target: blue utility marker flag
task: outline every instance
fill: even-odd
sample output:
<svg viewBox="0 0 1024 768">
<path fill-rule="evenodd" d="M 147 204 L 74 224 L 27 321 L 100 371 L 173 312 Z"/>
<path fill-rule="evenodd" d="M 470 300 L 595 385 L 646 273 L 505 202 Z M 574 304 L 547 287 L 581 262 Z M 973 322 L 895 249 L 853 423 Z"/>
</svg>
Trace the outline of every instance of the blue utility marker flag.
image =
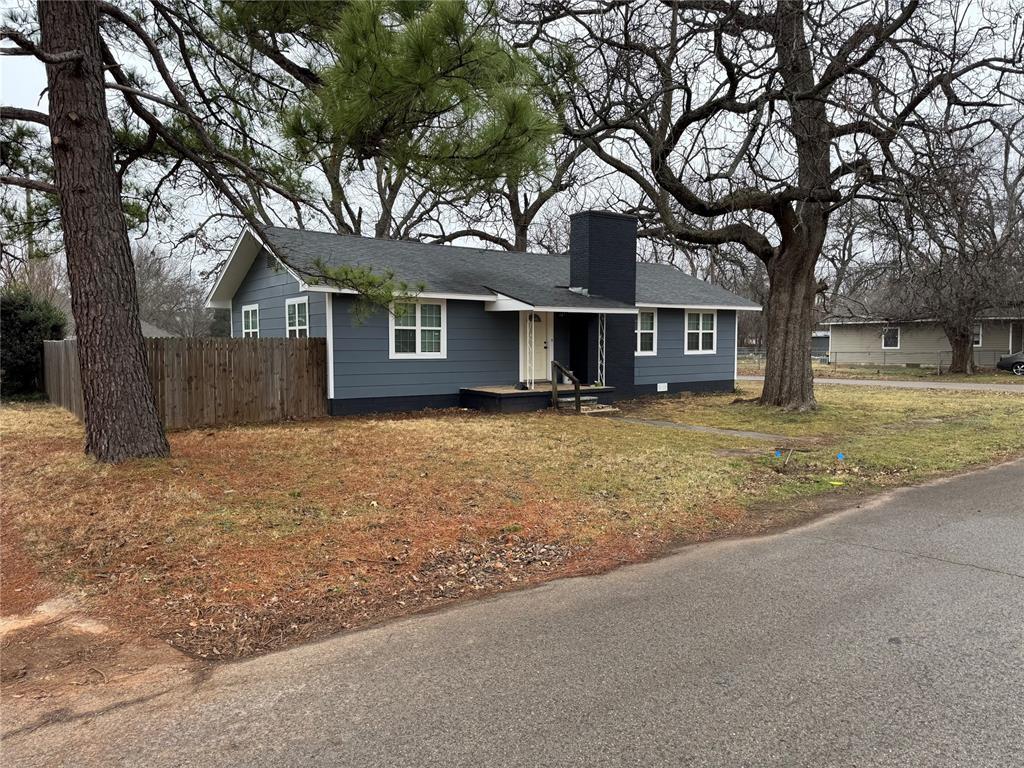
<svg viewBox="0 0 1024 768">
<path fill-rule="evenodd" d="M 782 453 L 781 450 L 776 449 L 774 452 L 775 457 L 781 457 Z"/>
<path fill-rule="evenodd" d="M 839 461 L 843 461 L 845 457 L 844 453 L 841 452 L 836 455 L 836 457 Z"/>
</svg>

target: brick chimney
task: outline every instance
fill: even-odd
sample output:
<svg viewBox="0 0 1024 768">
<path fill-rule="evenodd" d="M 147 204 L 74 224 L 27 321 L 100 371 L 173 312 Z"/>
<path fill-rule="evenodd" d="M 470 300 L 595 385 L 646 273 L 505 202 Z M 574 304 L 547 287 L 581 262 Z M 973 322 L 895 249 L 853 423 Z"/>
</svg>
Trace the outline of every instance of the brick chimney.
<svg viewBox="0 0 1024 768">
<path fill-rule="evenodd" d="M 570 216 L 570 288 L 593 295 L 616 300 L 631 304 L 635 303 L 636 279 L 636 239 L 637 219 L 632 216 L 602 211 L 583 211 Z"/>
</svg>

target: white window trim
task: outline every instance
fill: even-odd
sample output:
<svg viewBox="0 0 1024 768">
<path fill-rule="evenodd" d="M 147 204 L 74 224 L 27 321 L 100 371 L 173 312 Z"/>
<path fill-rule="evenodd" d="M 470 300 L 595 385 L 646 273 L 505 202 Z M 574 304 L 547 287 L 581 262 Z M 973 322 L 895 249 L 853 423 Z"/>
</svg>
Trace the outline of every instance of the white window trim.
<svg viewBox="0 0 1024 768">
<path fill-rule="evenodd" d="M 293 330 L 306 330 L 306 338 L 310 336 L 309 327 L 309 312 L 308 297 L 288 298 L 285 303 L 285 319 L 286 323 L 285 334 L 286 338 L 294 338 L 289 334 Z M 288 308 L 293 305 L 305 305 L 305 319 L 306 321 L 304 325 L 296 325 L 294 328 L 289 325 Z M 298 311 L 295 316 L 298 317 Z"/>
<path fill-rule="evenodd" d="M 902 337 L 901 326 L 883 326 L 881 334 L 881 348 L 884 350 L 899 350 L 901 345 Z M 886 332 L 891 330 L 896 330 L 897 334 L 897 342 L 896 346 L 886 346 L 885 342 Z"/>
<path fill-rule="evenodd" d="M 983 346 L 983 323 L 979 321 L 976 325 L 977 330 L 978 342 L 972 345 L 975 348 L 979 348 Z M 972 337 L 973 335 L 973 328 L 972 330 Z"/>
<path fill-rule="evenodd" d="M 241 338 L 260 338 L 260 332 L 259 304 L 250 304 L 248 305 L 243 305 L 241 309 L 241 318 L 240 322 Z M 255 311 L 255 327 L 254 332 L 247 333 L 245 326 L 245 316 L 248 311 Z"/>
<path fill-rule="evenodd" d="M 683 344 L 683 351 L 685 355 L 709 355 L 717 353 L 717 343 L 719 326 L 718 321 L 718 311 L 698 310 L 692 310 L 687 309 L 684 313 Z M 714 316 L 713 341 L 713 347 L 709 350 L 690 350 L 688 346 L 688 334 L 690 333 L 688 319 L 691 314 L 700 316 L 706 314 L 711 314 Z M 701 334 L 707 332 L 702 330 Z"/>
<path fill-rule="evenodd" d="M 421 304 L 441 304 L 440 352 L 426 352 L 400 353 L 395 351 L 395 323 L 394 304 L 389 307 L 389 359 L 446 359 L 447 353 L 447 324 L 446 299 L 410 299 L 406 301 L 399 301 L 395 303 L 407 303 L 416 305 L 416 323 L 415 328 L 417 351 L 421 346 L 421 329 L 422 331 L 420 308 Z"/>
<path fill-rule="evenodd" d="M 655 308 L 639 307 L 636 321 L 635 340 L 635 356 L 656 356 L 658 347 L 658 310 Z M 653 313 L 653 330 L 640 332 L 640 313 Z M 641 333 L 653 333 L 653 341 L 652 350 L 648 351 L 640 351 L 640 341 Z"/>
</svg>

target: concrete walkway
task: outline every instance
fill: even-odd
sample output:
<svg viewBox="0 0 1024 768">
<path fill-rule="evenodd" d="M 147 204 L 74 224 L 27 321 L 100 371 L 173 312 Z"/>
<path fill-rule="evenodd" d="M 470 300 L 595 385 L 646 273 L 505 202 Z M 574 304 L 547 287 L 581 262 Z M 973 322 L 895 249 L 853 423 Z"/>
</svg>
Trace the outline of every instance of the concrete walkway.
<svg viewBox="0 0 1024 768">
<path fill-rule="evenodd" d="M 666 420 L 638 418 L 634 417 L 623 416 L 619 417 L 612 417 L 619 421 L 648 426 L 681 430 L 691 432 L 707 433 L 719 435 L 789 444 L 800 442 L 809 442 L 808 438 L 779 435 L 753 431 L 737 430 L 697 425 L 684 424 Z"/>
<path fill-rule="evenodd" d="M 208 676 L 165 694 L 77 718 L 59 709 L 33 729 L 9 734 L 0 763 L 21 768 L 108 767 L 369 768 L 661 767 L 856 768 L 923 766 L 930 768 L 1003 768 L 1020 764 L 1024 732 L 1024 646 L 1021 641 L 1024 587 L 1024 460 L 906 491 L 777 535 L 694 546 L 659 560 L 596 577 L 569 579 L 214 669 Z"/>
<path fill-rule="evenodd" d="M 1006 392 L 1024 395 L 1024 384 L 973 383 L 967 382 L 936 382 L 912 380 L 885 380 L 863 379 L 823 378 L 814 378 L 815 384 L 864 386 L 909 389 L 929 389 L 998 392 Z M 764 376 L 741 375 L 736 378 L 740 381 L 750 381 L 763 382 Z"/>
</svg>

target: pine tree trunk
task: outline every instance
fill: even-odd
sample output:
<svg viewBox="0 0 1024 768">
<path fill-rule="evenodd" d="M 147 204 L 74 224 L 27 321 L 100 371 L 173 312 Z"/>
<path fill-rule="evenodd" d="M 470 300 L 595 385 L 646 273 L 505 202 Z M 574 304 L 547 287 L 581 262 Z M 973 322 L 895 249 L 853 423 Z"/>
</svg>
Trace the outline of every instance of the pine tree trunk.
<svg viewBox="0 0 1024 768">
<path fill-rule="evenodd" d="M 38 13 L 43 49 L 52 53 L 79 51 L 83 56 L 77 63 L 47 64 L 48 93 L 54 177 L 60 200 L 61 217 L 73 315 L 75 320 L 82 387 L 87 453 L 104 462 L 118 462 L 137 457 L 165 457 L 170 451 L 156 410 L 139 321 L 135 277 L 126 225 L 121 209 L 119 183 L 114 169 L 113 140 L 106 109 L 98 10 L 91 1 L 38 0 Z"/>
<path fill-rule="evenodd" d="M 811 361 L 811 341 L 814 324 L 814 307 L 817 283 L 814 271 L 818 256 L 814 249 L 802 244 L 780 252 L 771 259 L 768 266 L 770 288 L 767 306 L 765 310 L 766 328 L 766 354 L 765 379 L 760 403 L 800 411 L 816 408 Z"/>
<path fill-rule="evenodd" d="M 973 341 L 972 334 L 959 329 L 953 330 L 947 329 L 946 334 L 952 348 L 952 358 L 949 373 L 966 374 L 974 374 Z"/>
</svg>

